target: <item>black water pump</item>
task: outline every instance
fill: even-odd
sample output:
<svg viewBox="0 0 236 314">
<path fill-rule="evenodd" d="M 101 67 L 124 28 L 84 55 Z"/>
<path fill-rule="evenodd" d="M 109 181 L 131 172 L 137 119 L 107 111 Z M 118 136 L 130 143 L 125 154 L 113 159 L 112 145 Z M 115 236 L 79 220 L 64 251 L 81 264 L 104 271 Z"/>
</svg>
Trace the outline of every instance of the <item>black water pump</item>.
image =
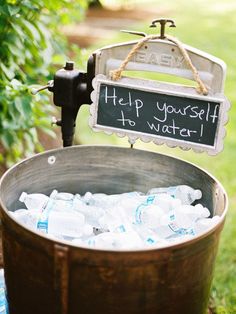
<svg viewBox="0 0 236 314">
<path fill-rule="evenodd" d="M 88 61 L 87 73 L 74 68 L 74 62 L 70 61 L 67 61 L 64 67 L 56 72 L 53 80 L 49 81 L 47 85 L 33 90 L 32 93 L 35 94 L 43 90 L 47 89 L 53 93 L 53 101 L 56 106 L 61 107 L 61 120 L 53 120 L 53 124 L 61 126 L 63 145 L 64 147 L 72 145 L 73 141 L 75 127 L 77 114 L 81 105 L 91 103 L 90 96 L 92 89 L 92 85 L 91 83 L 94 76 L 94 71 L 95 65 L 93 56 L 91 56 Z"/>
</svg>

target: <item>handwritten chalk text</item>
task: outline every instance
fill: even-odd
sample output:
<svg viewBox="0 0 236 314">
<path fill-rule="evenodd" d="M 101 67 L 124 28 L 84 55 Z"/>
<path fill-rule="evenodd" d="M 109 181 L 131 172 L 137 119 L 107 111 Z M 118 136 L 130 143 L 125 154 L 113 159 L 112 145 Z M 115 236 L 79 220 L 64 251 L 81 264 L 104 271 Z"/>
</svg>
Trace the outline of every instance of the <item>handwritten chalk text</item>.
<svg viewBox="0 0 236 314">
<path fill-rule="evenodd" d="M 170 95 L 156 92 L 133 89 L 129 87 L 108 85 L 104 83 L 100 87 L 98 110 L 98 124 L 109 126 L 118 129 L 131 130 L 139 133 L 156 135 L 186 141 L 214 146 L 215 139 L 220 112 L 220 103 L 201 98 L 188 98 L 187 96 L 175 95 Z"/>
</svg>

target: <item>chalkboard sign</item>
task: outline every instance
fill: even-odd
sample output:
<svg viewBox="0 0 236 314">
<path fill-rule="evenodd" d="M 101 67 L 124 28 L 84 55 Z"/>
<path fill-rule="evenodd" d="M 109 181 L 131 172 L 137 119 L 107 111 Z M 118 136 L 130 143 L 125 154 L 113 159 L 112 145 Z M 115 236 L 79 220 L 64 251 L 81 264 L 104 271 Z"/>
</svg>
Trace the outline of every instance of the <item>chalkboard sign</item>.
<svg viewBox="0 0 236 314">
<path fill-rule="evenodd" d="M 142 83 L 137 84 L 138 80 L 125 78 L 118 82 L 114 82 L 99 75 L 96 79 L 94 83 L 95 90 L 92 95 L 93 104 L 91 108 L 91 112 L 92 116 L 90 122 L 91 127 L 95 130 L 101 130 L 111 133 L 115 133 L 121 136 L 127 136 L 133 141 L 139 138 L 145 141 L 153 141 L 158 144 L 165 143 L 171 146 L 179 146 L 185 149 L 192 148 L 199 151 L 206 151 L 211 154 L 215 154 L 222 149 L 222 139 L 224 135 L 224 118 L 224 99 L 220 98 L 196 95 L 196 92 L 192 93 L 183 92 L 172 90 L 170 84 L 168 90 L 163 90 L 159 88 L 148 87 Z M 187 91 L 192 91 L 194 88 L 186 88 Z"/>
</svg>

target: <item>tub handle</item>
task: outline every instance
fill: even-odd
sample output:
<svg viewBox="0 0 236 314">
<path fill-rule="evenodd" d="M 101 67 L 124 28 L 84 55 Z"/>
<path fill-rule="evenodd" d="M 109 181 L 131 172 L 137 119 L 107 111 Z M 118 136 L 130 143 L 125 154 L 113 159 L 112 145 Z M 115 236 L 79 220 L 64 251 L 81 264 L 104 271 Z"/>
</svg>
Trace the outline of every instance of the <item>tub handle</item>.
<svg viewBox="0 0 236 314">
<path fill-rule="evenodd" d="M 55 308 L 55 313 L 58 314 L 68 314 L 68 286 L 69 278 L 68 257 L 68 248 L 64 246 L 55 243 L 54 248 L 54 279 L 55 303 L 56 307 Z"/>
</svg>

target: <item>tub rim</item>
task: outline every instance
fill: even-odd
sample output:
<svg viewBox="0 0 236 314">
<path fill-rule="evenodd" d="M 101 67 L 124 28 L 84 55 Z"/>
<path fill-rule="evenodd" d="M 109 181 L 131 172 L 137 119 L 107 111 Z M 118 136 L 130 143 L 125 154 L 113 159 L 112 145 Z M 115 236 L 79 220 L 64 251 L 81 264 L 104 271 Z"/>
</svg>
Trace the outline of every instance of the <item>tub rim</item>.
<svg viewBox="0 0 236 314">
<path fill-rule="evenodd" d="M 139 248 L 120 250 L 92 248 L 77 245 L 65 240 L 58 240 L 51 237 L 46 236 L 30 229 L 26 227 L 9 214 L 9 211 L 6 207 L 2 200 L 2 186 L 6 177 L 20 165 L 24 164 L 31 161 L 31 160 L 43 155 L 49 155 L 48 157 L 54 153 L 64 150 L 70 150 L 83 148 L 96 147 L 107 148 L 122 149 L 127 150 L 131 148 L 127 147 L 112 145 L 101 145 L 98 144 L 94 145 L 76 145 L 68 147 L 58 148 L 45 151 L 26 158 L 15 164 L 6 171 L 2 176 L 0 180 L 0 213 L 1 219 L 4 214 L 9 219 L 14 222 L 17 226 L 24 229 L 24 230 L 32 235 L 35 235 L 52 244 L 55 245 L 55 244 L 67 246 L 74 249 L 84 250 L 95 253 L 98 252 L 122 254 L 129 253 L 139 253 L 165 250 L 170 248 L 175 249 L 182 248 L 186 246 L 191 245 L 207 237 L 215 232 L 218 228 L 223 227 L 228 209 L 228 197 L 225 189 L 216 177 L 211 174 L 206 170 L 198 166 L 191 162 L 185 160 L 179 157 L 175 157 L 171 155 L 138 148 L 134 150 L 138 151 L 145 152 L 163 156 L 166 156 L 171 159 L 175 159 L 179 161 L 187 164 L 191 166 L 204 173 L 212 179 L 222 191 L 224 200 L 224 209 L 222 213 L 218 222 L 212 227 L 203 232 L 199 233 L 199 235 L 189 239 L 185 239 L 175 244 L 170 243 L 164 245 L 160 247 L 155 247 L 139 249 Z"/>
</svg>

